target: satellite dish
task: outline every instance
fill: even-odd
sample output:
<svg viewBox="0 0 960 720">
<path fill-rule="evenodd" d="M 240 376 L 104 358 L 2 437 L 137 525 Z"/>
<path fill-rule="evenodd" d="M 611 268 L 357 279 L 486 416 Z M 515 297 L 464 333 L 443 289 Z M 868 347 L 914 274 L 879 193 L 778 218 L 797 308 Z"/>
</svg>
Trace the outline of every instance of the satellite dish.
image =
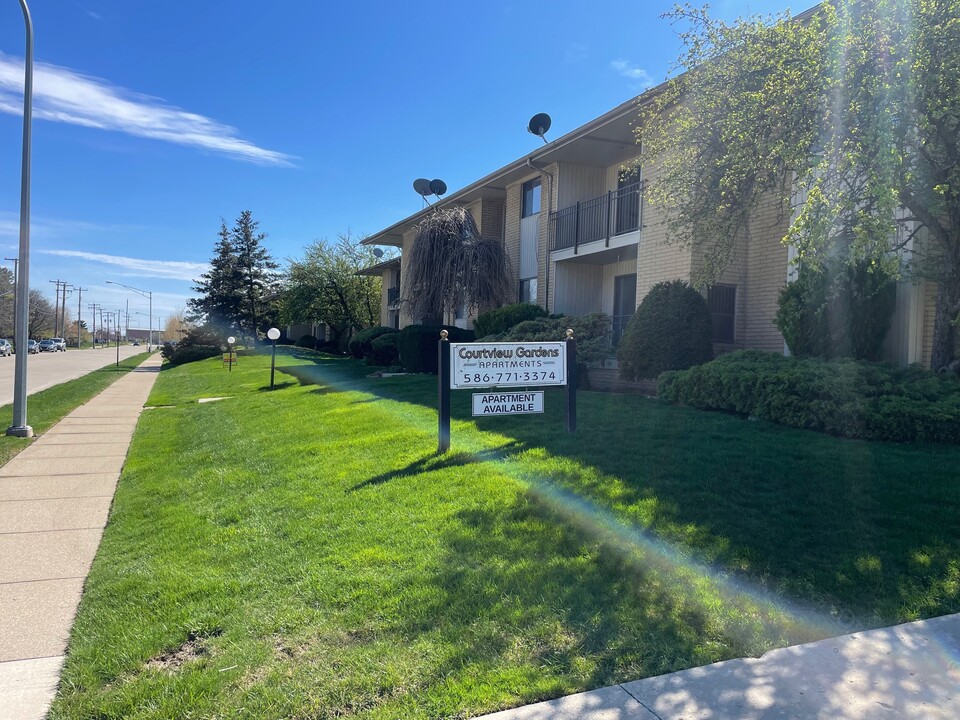
<svg viewBox="0 0 960 720">
<path fill-rule="evenodd" d="M 528 132 L 540 137 L 546 142 L 545 134 L 548 132 L 551 126 L 551 119 L 549 115 L 545 113 L 538 113 L 531 118 L 528 124 Z"/>
<path fill-rule="evenodd" d="M 414 181 L 413 186 L 414 190 L 423 197 L 433 194 L 433 190 L 431 188 L 431 182 L 427 179 L 423 178 L 419 178 Z"/>
<path fill-rule="evenodd" d="M 374 256 L 379 259 L 383 257 L 384 253 L 382 249 L 380 248 L 375 248 L 373 251 Z"/>
<path fill-rule="evenodd" d="M 444 181 L 437 179 L 433 179 L 429 184 L 429 188 L 431 192 L 439 197 L 447 192 L 447 187 Z"/>
</svg>

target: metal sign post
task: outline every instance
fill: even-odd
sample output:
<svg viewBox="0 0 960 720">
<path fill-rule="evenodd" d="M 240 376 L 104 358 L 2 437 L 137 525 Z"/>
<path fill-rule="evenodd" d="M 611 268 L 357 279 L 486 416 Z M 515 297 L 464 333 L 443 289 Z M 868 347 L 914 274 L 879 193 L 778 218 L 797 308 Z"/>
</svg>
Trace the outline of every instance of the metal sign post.
<svg viewBox="0 0 960 720">
<path fill-rule="evenodd" d="M 577 408 L 576 397 L 577 379 L 576 342 L 573 336 L 573 329 L 567 329 L 566 351 L 567 371 L 568 372 L 567 385 L 567 395 L 566 424 L 568 433 L 575 433 L 577 428 Z"/>
<path fill-rule="evenodd" d="M 438 344 L 438 412 L 439 424 L 438 435 L 439 439 L 438 446 L 438 452 L 443 453 L 450 449 L 450 402 L 451 380 L 451 359 L 450 352 L 451 346 L 448 340 L 448 330 L 442 330 L 440 334 L 441 338 Z"/>
</svg>

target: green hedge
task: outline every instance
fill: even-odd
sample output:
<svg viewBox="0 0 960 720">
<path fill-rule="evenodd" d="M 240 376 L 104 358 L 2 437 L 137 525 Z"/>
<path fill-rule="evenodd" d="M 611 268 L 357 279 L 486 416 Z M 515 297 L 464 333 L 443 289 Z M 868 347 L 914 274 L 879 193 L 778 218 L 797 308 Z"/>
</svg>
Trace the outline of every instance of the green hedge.
<svg viewBox="0 0 960 720">
<path fill-rule="evenodd" d="M 354 358 L 361 359 L 367 358 L 369 362 L 373 355 L 372 341 L 385 334 L 398 332 L 396 329 L 383 326 L 374 326 L 357 332 L 350 340 L 348 344 L 348 351 Z"/>
<path fill-rule="evenodd" d="M 384 367 L 388 367 L 396 365 L 399 359 L 399 337 L 400 333 L 395 331 L 390 333 L 383 334 L 373 340 L 371 344 L 372 351 L 367 363 L 374 365 Z"/>
<path fill-rule="evenodd" d="M 314 349 L 317 344 L 317 339 L 312 335 L 303 335 L 296 341 L 295 346 L 301 348 Z"/>
<path fill-rule="evenodd" d="M 210 345 L 193 345 L 185 347 L 175 347 L 168 359 L 171 366 L 173 366 L 205 359 L 217 356 L 221 354 L 221 347 Z"/>
<path fill-rule="evenodd" d="M 547 311 L 538 305 L 530 303 L 516 303 L 482 313 L 474 320 L 474 330 L 478 339 L 489 335 L 506 332 L 523 321 L 534 320 L 548 316 Z"/>
<path fill-rule="evenodd" d="M 438 370 L 438 343 L 440 339 L 440 330 L 445 329 L 449 332 L 448 339 L 452 342 L 471 342 L 475 340 L 475 332 L 451 326 L 410 325 L 402 329 L 399 334 L 398 345 L 400 363 L 407 372 L 418 373 L 431 373 L 436 374 Z"/>
<path fill-rule="evenodd" d="M 755 417 L 794 427 L 814 430 L 843 437 L 902 442 L 922 442 L 960 444 L 960 380 L 915 367 L 897 368 L 851 360 L 801 359 L 757 351 L 739 351 L 721 357 L 709 363 L 683 371 L 666 372 L 659 377 L 658 394 L 663 399 L 704 409 L 719 410 Z"/>
</svg>

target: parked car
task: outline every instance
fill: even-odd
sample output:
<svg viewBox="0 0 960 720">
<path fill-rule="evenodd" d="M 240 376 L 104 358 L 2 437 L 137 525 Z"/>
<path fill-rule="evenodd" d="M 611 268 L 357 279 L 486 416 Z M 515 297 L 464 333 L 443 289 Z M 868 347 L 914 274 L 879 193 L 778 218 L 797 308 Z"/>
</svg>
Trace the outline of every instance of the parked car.
<svg viewBox="0 0 960 720">
<path fill-rule="evenodd" d="M 61 351 L 66 351 L 66 342 L 64 338 L 51 338 L 56 345 L 56 350 Z"/>
<path fill-rule="evenodd" d="M 139 347 L 140 345 L 140 344 L 139 340 L 135 340 L 132 342 L 132 346 L 135 347 Z"/>
<path fill-rule="evenodd" d="M 39 344 L 39 352 L 56 352 L 58 348 L 56 343 L 53 339 L 49 338 L 44 338 Z"/>
<path fill-rule="evenodd" d="M 40 351 L 40 344 L 36 341 L 31 338 L 28 342 L 27 349 L 28 354 L 38 354 Z"/>
<path fill-rule="evenodd" d="M 11 343 L 6 339 L 0 339 L 0 356 L 8 356 L 12 355 L 13 351 Z"/>
</svg>

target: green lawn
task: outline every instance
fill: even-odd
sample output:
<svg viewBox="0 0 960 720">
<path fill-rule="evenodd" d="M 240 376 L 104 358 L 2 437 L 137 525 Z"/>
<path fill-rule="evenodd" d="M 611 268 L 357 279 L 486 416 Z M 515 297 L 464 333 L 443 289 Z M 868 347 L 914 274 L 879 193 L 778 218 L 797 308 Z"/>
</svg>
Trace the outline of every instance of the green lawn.
<svg viewBox="0 0 960 720">
<path fill-rule="evenodd" d="M 149 403 L 173 406 L 145 413 L 136 433 L 104 539 L 87 583 L 52 718 L 287 717 L 458 718 L 846 631 L 960 610 L 959 449 L 853 442 L 658 403 L 644 398 L 581 393 L 578 435 L 563 433 L 562 394 L 549 392 L 544 416 L 470 420 L 469 393 L 454 393 L 453 451 L 436 456 L 436 378 L 368 379 L 362 364 L 291 350 L 279 357 L 278 390 L 269 393 L 269 357 L 245 355 L 229 374 L 216 359 L 162 371 Z M 197 398 L 231 395 L 221 402 L 198 404 Z"/>
<path fill-rule="evenodd" d="M 98 394 L 109 385 L 144 361 L 150 354 L 144 353 L 129 358 L 120 362 L 119 366 L 110 365 L 70 381 L 65 382 L 29 396 L 27 400 L 27 420 L 36 435 L 40 435 L 66 415 Z M 4 465 L 15 455 L 24 449 L 33 440 L 28 440 L 0 435 L 0 466 Z M 13 425 L 13 405 L 0 406 L 0 432 Z"/>
</svg>

